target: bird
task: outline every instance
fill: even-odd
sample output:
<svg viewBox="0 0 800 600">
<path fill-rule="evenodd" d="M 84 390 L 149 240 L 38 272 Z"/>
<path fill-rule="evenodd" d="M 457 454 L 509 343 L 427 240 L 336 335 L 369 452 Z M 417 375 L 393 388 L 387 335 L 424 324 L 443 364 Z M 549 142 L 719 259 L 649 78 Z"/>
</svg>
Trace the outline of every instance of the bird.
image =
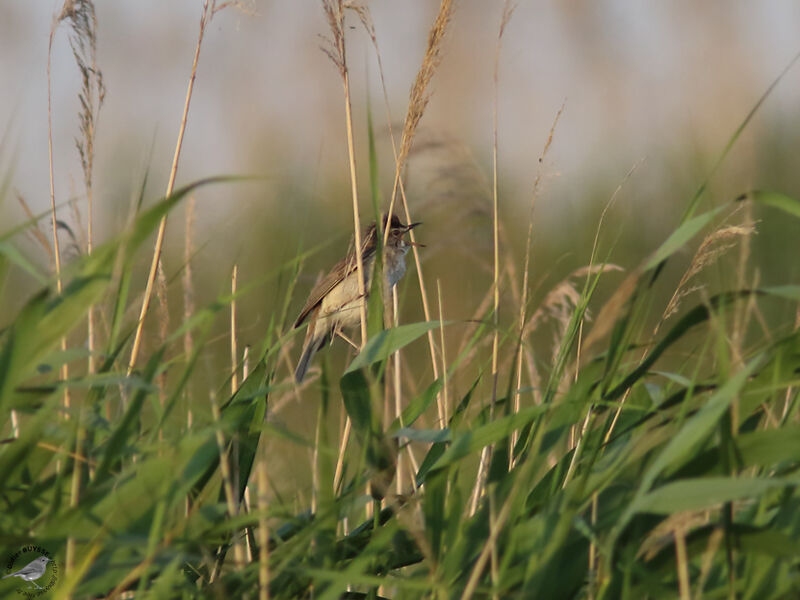
<svg viewBox="0 0 800 600">
<path fill-rule="evenodd" d="M 359 303 L 360 299 L 356 253 L 354 247 L 312 290 L 294 325 L 296 329 L 308 318 L 309 323 L 302 352 L 295 371 L 295 381 L 301 384 L 315 354 L 336 334 L 341 334 L 341 330 L 356 326 L 360 321 Z M 405 256 L 412 245 L 420 245 L 406 240 L 403 236 L 422 223 L 403 224 L 395 214 L 389 221 L 389 230 L 384 253 L 384 272 L 386 289 L 390 290 L 403 276 L 406 270 Z M 369 296 L 376 255 L 378 225 L 373 223 L 364 235 L 361 246 L 366 295 Z M 388 223 L 385 214 L 381 219 L 381 223 Z"/>
<path fill-rule="evenodd" d="M 3 579 L 10 577 L 18 577 L 32 584 L 39 589 L 44 589 L 34 582 L 42 577 L 46 571 L 47 565 L 52 559 L 48 558 L 45 556 L 40 556 L 27 564 L 25 567 L 13 573 L 4 576 Z"/>
</svg>

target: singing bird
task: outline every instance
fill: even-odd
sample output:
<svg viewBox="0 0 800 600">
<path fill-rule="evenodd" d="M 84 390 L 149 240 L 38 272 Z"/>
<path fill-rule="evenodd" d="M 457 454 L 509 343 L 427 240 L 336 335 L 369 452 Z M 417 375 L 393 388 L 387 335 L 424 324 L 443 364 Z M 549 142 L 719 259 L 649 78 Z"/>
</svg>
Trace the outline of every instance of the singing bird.
<svg viewBox="0 0 800 600">
<path fill-rule="evenodd" d="M 338 262 L 331 270 L 312 290 L 294 325 L 298 327 L 308 318 L 309 322 L 302 353 L 295 371 L 295 379 L 299 384 L 303 380 L 316 352 L 324 346 L 339 331 L 357 326 L 360 321 L 359 303 L 361 299 L 359 292 L 356 251 L 352 249 L 345 258 Z M 402 278 L 406 270 L 405 256 L 413 243 L 405 239 L 405 235 L 421 223 L 404 224 L 394 214 L 390 219 L 388 236 L 384 251 L 384 264 L 385 283 L 389 291 Z M 366 295 L 370 292 L 376 256 L 378 228 L 374 222 L 368 229 L 362 241 L 362 257 Z M 386 218 L 382 216 L 382 223 L 386 224 Z"/>
</svg>

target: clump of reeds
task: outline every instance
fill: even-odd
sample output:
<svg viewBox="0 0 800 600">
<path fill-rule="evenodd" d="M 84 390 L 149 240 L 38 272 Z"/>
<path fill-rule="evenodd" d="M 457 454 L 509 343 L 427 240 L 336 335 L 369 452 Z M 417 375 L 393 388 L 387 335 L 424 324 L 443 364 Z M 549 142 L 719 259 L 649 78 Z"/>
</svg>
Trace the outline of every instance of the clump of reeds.
<svg viewBox="0 0 800 600">
<path fill-rule="evenodd" d="M 53 159 L 50 61 L 55 33 L 60 24 L 65 23 L 69 26 L 69 41 L 75 61 L 81 76 L 79 123 L 79 134 L 74 140 L 80 157 L 87 200 L 86 252 L 91 255 L 93 243 L 93 192 L 92 181 L 95 153 L 94 149 L 97 118 L 105 96 L 102 73 L 97 65 L 97 22 L 93 0 L 66 0 L 52 25 L 49 39 L 47 72 L 48 86 L 48 121 L 51 199 L 51 219 L 53 230 L 53 252 L 56 274 L 57 292 L 61 294 L 64 284 L 61 271 L 62 251 L 59 245 L 58 229 L 65 229 L 70 235 L 79 255 L 80 249 L 71 228 L 60 222 L 56 215 Z M 93 306 L 87 308 L 88 372 L 95 372 L 95 327 Z M 74 461 L 71 481 L 70 506 L 77 506 L 80 494 L 83 465 Z M 77 406 L 77 417 L 76 454 L 81 455 L 84 436 L 80 406 Z M 66 569 L 72 569 L 75 558 L 75 543 L 73 538 L 68 538 L 66 552 Z M 68 415 L 71 404 L 69 388 L 65 386 L 63 403 Z M 65 381 L 69 378 L 68 363 L 61 367 L 61 379 Z M 61 340 L 61 350 L 66 351 L 68 341 L 64 336 Z M 80 218 L 77 214 L 77 206 L 72 205 L 76 215 L 76 222 L 80 227 Z"/>
<path fill-rule="evenodd" d="M 653 332 L 647 309 L 658 301 L 652 284 L 664 263 L 692 238 L 685 231 L 633 268 L 598 314 L 591 300 L 600 274 L 619 268 L 596 260 L 599 228 L 588 266 L 573 272 L 529 310 L 531 217 L 521 286 L 500 223 L 496 112 L 493 179 L 476 210 L 493 225 L 492 261 L 482 259 L 493 280 L 465 328 L 475 333 L 457 353 L 445 352 L 444 320 L 451 309 L 437 278 L 438 360 L 431 340 L 434 382 L 405 368 L 409 403 L 401 406 L 399 353 L 380 355 L 361 372 L 346 374 L 338 383 L 351 402 L 371 397 L 365 370 L 394 360 L 396 422 L 383 425 L 393 439 L 412 440 L 420 460 L 408 449 L 407 485 L 398 478 L 397 493 L 367 521 L 352 523 L 365 504 L 364 485 L 372 475 L 364 455 L 337 453 L 322 419 L 334 394 L 330 369 L 322 369 L 320 413 L 313 442 L 294 430 L 294 424 L 264 423 L 265 397 L 302 391 L 274 378 L 285 367 L 287 346 L 282 314 L 254 357 L 237 335 L 243 315 L 237 300 L 251 288 L 246 270 L 234 266 L 229 292 L 202 311 L 230 315 L 224 378 L 200 396 L 212 413 L 191 427 L 163 427 L 170 403 L 149 402 L 168 387 L 156 385 L 166 369 L 181 369 L 180 362 L 156 353 L 137 374 L 125 377 L 124 340 L 98 376 L 51 374 L 41 364 L 92 304 L 113 294 L 109 269 L 91 270 L 94 256 L 78 256 L 76 264 L 98 288 L 63 285 L 57 268 L 59 299 L 38 295 L 0 336 L 0 409 L 24 405 L 26 424 L 14 438 L 0 440 L 3 502 L 10 539 L 67 544 L 62 597 L 124 597 L 138 595 L 283 598 L 312 597 L 525 597 L 548 592 L 552 597 L 681 596 L 789 596 L 796 587 L 794 553 L 796 434 L 790 424 L 798 418 L 796 325 L 779 340 L 767 327 L 751 351 L 742 336 L 753 312 L 742 311 L 729 320 L 725 311 L 742 295 L 755 304 L 756 293 L 797 301 L 797 286 L 745 290 L 752 220 L 718 226 L 701 242 Z M 402 144 L 395 152 L 397 189 L 407 212 L 401 172 L 426 105 L 451 7 L 445 0 L 429 38 L 429 48 L 413 91 Z M 161 322 L 161 340 L 183 335 L 186 366 L 167 398 L 190 394 L 187 384 L 198 372 L 193 360 L 209 338 L 194 327 L 195 299 L 191 270 L 193 205 L 189 203 L 185 228 L 184 329 L 169 335 L 169 323 Z M 62 389 L 82 385 L 99 399 L 115 393 L 118 380 L 131 389 L 131 410 L 100 417 L 82 449 L 80 423 L 63 421 Z M 736 243 L 742 241 L 736 289 L 683 310 L 702 278 Z M 308 453 L 314 456 L 312 500 L 279 478 L 280 469 Z M 333 27 L 332 56 L 346 73 L 344 12 L 351 4 L 329 0 L 324 4 Z M 521 347 L 535 342 L 554 347 L 552 362 L 529 356 L 532 389 L 520 384 Z M 82 125 L 82 168 L 90 187 L 96 111 Z M 520 321 L 503 330 L 498 289 L 508 279 Z M 166 211 L 132 223 L 138 240 L 148 238 Z M 290 442 L 296 454 L 267 454 L 263 441 L 269 436 Z M 683 336 L 706 325 L 702 350 L 677 346 Z M 442 395 L 433 429 L 423 422 L 435 395 Z M 60 255 L 41 230 L 30 231 L 55 259 Z M 542 341 L 539 326 L 547 320 L 555 325 L 556 339 Z M 397 319 L 398 298 L 392 297 L 394 334 L 409 335 Z M 86 538 L 77 561 L 73 533 L 79 525 Z M 205 3 L 203 20 L 232 3 Z M 119 285 L 116 313 L 125 313 L 127 289 Z M 53 230 L 82 233 L 57 219 L 53 203 Z M 581 329 L 592 313 L 599 315 L 584 341 Z M 511 13 L 505 3 L 497 49 Z M 775 420 L 770 407 L 779 397 L 784 415 Z M 496 384 L 509 364 L 506 394 Z M 256 483 L 254 511 L 248 498 L 247 483 Z M 128 240 L 122 235 L 109 246 L 119 253 Z M 478 384 L 492 373 L 491 394 Z M 93 493 L 78 495 L 82 476 Z M 291 301 L 293 282 L 285 286 L 285 308 Z M 487 462 L 491 447 L 507 450 Z M 551 380 L 542 389 L 536 368 Z M 64 18 L 80 3 L 67 3 Z"/>
</svg>

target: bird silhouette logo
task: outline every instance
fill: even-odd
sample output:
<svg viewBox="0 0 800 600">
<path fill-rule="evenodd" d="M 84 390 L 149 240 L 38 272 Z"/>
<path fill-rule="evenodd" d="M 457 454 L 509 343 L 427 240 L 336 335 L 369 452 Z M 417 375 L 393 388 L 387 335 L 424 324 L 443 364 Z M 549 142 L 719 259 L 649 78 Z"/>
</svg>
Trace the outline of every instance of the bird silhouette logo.
<svg viewBox="0 0 800 600">
<path fill-rule="evenodd" d="M 58 567 L 47 551 L 36 546 L 30 546 L 22 549 L 11 557 L 7 565 L 7 573 L 1 579 L 20 579 L 18 592 L 30 598 L 41 595 L 54 586 L 56 582 Z M 51 567 L 51 577 L 42 580 L 48 570 L 49 563 Z M 25 564 L 25 560 L 30 558 L 31 554 L 35 557 Z M 15 567 L 21 563 L 25 565 L 20 568 Z M 20 584 L 24 583 L 24 587 Z"/>
</svg>

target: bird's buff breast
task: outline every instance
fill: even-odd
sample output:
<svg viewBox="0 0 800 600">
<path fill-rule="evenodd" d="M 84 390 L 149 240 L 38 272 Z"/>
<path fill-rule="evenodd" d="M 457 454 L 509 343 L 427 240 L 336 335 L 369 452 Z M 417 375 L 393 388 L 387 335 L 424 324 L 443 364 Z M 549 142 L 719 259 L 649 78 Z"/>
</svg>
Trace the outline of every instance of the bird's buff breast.
<svg viewBox="0 0 800 600">
<path fill-rule="evenodd" d="M 319 325 L 332 325 L 338 328 L 348 328 L 358 326 L 360 319 L 360 300 L 357 271 L 347 277 L 333 288 L 322 300 L 318 317 Z M 405 251 L 394 260 L 388 260 L 386 267 L 386 282 L 389 290 L 402 278 L 406 270 L 405 261 Z M 368 276 L 365 282 L 369 289 L 372 278 L 372 273 L 374 266 L 374 261 L 368 267 Z"/>
</svg>

